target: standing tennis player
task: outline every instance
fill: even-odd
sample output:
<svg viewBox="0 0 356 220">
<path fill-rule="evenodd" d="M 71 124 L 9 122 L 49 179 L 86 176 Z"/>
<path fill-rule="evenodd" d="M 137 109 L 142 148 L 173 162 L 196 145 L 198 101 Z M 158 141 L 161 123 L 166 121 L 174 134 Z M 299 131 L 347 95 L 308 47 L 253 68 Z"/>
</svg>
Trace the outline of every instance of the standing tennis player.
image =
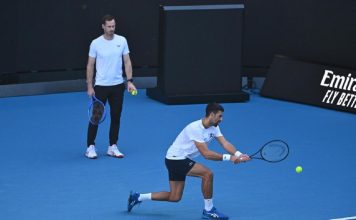
<svg viewBox="0 0 356 220">
<path fill-rule="evenodd" d="M 250 160 L 249 156 L 240 152 L 230 143 L 223 136 L 218 125 L 222 121 L 224 109 L 220 104 L 214 103 L 206 105 L 206 113 L 204 118 L 193 122 L 189 124 L 182 130 L 168 150 L 166 154 L 165 163 L 168 170 L 170 188 L 170 192 L 155 192 L 142 194 L 130 192 L 128 200 L 128 212 L 130 212 L 134 206 L 146 200 L 177 202 L 182 198 L 186 176 L 200 177 L 202 180 L 202 191 L 205 206 L 202 215 L 203 218 L 210 219 L 228 219 L 228 217 L 216 209 L 213 204 L 213 175 L 212 171 L 203 165 L 195 162 L 191 159 L 201 154 L 206 159 L 220 161 L 230 161 L 236 164 L 242 162 Z M 217 153 L 208 149 L 208 143 L 215 137 L 228 154 L 223 154 Z"/>
<path fill-rule="evenodd" d="M 123 62 L 127 79 L 127 91 L 136 90 L 132 77 L 132 67 L 129 52 L 129 48 L 126 39 L 122 36 L 115 34 L 116 23 L 114 17 L 110 15 L 105 15 L 102 19 L 102 23 L 103 35 L 93 40 L 90 45 L 88 62 L 87 65 L 87 94 L 91 97 L 94 95 L 104 103 L 109 102 L 110 108 L 110 114 L 111 118 L 109 136 L 109 146 L 107 152 L 108 155 L 118 158 L 122 158 L 125 156 L 119 150 L 117 146 L 120 125 L 120 121 L 122 109 L 125 87 L 122 68 Z M 87 135 L 87 149 L 85 154 L 87 158 L 94 159 L 98 157 L 95 149 L 95 139 L 97 134 L 98 126 L 89 123 Z M 94 67 L 96 67 L 95 81 L 93 83 L 94 73 Z"/>
</svg>

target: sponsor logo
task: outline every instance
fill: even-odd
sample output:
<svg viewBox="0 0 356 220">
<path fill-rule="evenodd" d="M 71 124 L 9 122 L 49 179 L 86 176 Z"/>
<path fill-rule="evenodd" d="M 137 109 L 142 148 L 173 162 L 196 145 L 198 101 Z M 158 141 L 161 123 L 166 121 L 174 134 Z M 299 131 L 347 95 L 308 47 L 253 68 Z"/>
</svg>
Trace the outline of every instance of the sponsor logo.
<svg viewBox="0 0 356 220">
<path fill-rule="evenodd" d="M 356 108 L 356 78 L 350 73 L 346 75 L 339 75 L 330 70 L 325 70 L 320 85 L 328 88 L 322 99 L 322 103 L 333 105 L 340 106 L 347 108 Z"/>
<path fill-rule="evenodd" d="M 209 133 L 208 136 L 209 137 L 204 137 L 204 141 L 207 143 L 211 142 L 213 140 L 214 136 L 214 134 L 213 133 Z"/>
</svg>

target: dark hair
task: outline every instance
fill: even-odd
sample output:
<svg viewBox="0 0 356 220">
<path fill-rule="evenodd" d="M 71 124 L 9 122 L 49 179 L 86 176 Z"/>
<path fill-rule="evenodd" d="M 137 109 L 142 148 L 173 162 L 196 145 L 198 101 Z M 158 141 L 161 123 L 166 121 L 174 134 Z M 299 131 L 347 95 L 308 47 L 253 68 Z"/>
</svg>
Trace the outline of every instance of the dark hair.
<svg viewBox="0 0 356 220">
<path fill-rule="evenodd" d="M 110 21 L 115 19 L 114 16 L 110 15 L 111 14 L 107 14 L 103 16 L 102 19 L 102 24 L 105 25 L 106 23 L 106 21 Z"/>
<path fill-rule="evenodd" d="M 209 103 L 206 107 L 206 117 L 207 117 L 211 114 L 209 113 L 213 113 L 215 114 L 219 111 L 224 112 L 224 108 L 218 103 Z"/>
</svg>

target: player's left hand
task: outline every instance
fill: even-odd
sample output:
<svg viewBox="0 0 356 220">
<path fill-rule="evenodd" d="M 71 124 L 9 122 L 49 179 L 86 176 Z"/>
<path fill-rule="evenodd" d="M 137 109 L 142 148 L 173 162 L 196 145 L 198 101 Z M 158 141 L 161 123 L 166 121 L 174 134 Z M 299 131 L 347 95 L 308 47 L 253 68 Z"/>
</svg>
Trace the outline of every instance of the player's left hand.
<svg viewBox="0 0 356 220">
<path fill-rule="evenodd" d="M 132 82 L 128 82 L 127 84 L 127 88 L 128 92 L 130 92 L 136 90 L 137 90 L 135 86 Z"/>
</svg>

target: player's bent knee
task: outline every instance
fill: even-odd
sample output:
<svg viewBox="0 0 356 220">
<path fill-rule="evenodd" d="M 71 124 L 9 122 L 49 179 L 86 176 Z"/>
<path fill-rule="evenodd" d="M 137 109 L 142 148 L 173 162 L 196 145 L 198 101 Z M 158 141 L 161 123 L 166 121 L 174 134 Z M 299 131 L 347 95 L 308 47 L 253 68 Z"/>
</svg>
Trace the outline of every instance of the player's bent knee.
<svg viewBox="0 0 356 220">
<path fill-rule="evenodd" d="M 171 202 L 179 202 L 181 199 L 181 197 L 170 197 L 169 200 Z"/>
<path fill-rule="evenodd" d="M 213 172 L 211 172 L 210 170 L 206 172 L 204 176 L 205 178 L 205 179 L 209 180 L 213 180 L 214 175 Z"/>
</svg>

